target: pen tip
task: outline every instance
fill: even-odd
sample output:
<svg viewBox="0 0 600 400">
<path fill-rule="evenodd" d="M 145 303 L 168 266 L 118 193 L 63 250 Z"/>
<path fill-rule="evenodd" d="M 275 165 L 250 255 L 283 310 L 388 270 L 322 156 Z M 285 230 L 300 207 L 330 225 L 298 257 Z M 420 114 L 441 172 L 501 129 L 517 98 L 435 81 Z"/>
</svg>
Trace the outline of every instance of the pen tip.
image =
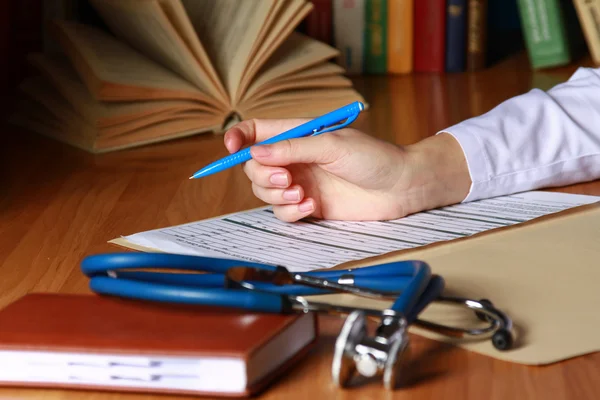
<svg viewBox="0 0 600 400">
<path fill-rule="evenodd" d="M 189 180 L 191 180 L 195 177 L 191 176 L 190 175 Z"/>
</svg>

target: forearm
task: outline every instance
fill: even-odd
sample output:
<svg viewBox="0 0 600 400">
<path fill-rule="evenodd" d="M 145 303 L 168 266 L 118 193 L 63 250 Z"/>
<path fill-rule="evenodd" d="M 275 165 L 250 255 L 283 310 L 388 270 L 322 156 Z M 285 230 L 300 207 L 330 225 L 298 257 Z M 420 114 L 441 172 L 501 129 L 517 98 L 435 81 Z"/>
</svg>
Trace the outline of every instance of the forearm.
<svg viewBox="0 0 600 400">
<path fill-rule="evenodd" d="M 600 69 L 588 69 L 580 68 L 570 79 L 546 92 L 536 89 L 522 95 L 509 99 L 487 113 L 467 120 L 442 131 L 449 133 L 456 138 L 464 154 L 471 181 L 470 187 L 463 201 L 469 201 L 546 187 L 566 185 L 600 178 Z"/>
</svg>

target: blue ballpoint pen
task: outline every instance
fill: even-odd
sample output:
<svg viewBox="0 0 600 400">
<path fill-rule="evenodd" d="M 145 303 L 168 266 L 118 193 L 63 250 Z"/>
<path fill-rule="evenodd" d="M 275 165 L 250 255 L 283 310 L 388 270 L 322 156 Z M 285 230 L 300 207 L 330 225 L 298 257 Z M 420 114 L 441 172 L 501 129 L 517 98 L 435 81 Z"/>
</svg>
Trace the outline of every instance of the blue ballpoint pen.
<svg viewBox="0 0 600 400">
<path fill-rule="evenodd" d="M 364 105 L 358 101 L 340 108 L 280 134 L 256 144 L 257 145 L 270 144 L 289 139 L 311 136 L 315 136 L 327 132 L 340 129 L 352 123 L 364 109 Z M 212 163 L 193 174 L 189 179 L 194 179 L 204 177 L 222 171 L 250 160 L 252 157 L 250 151 L 250 146 Z"/>
</svg>

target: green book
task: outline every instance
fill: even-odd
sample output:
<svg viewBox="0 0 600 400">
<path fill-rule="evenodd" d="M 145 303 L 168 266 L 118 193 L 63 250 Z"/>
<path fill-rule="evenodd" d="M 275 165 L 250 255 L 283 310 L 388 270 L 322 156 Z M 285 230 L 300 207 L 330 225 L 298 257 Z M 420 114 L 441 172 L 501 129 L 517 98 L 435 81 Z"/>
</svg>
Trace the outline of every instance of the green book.
<svg viewBox="0 0 600 400">
<path fill-rule="evenodd" d="M 367 0 L 365 4 L 365 30 L 364 67 L 366 73 L 371 74 L 385 74 L 387 71 L 387 0 Z"/>
<path fill-rule="evenodd" d="M 569 63 L 572 58 L 569 34 L 567 30 L 565 17 L 563 7 L 560 0 L 518 0 L 519 10 L 525 43 L 529 56 L 531 64 L 534 69 L 564 65 Z"/>
</svg>

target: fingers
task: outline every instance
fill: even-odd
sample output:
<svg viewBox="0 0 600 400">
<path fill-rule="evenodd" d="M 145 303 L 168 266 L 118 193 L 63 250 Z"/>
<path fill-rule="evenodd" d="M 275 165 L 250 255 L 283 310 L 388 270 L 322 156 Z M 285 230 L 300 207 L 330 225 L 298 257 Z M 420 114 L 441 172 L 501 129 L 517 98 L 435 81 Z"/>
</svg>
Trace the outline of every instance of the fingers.
<svg viewBox="0 0 600 400">
<path fill-rule="evenodd" d="M 243 169 L 247 176 L 255 184 L 267 188 L 286 188 L 291 184 L 292 180 L 291 174 L 287 169 L 279 167 L 265 166 L 261 165 L 253 159 L 244 164 Z"/>
<path fill-rule="evenodd" d="M 235 152 L 244 147 L 261 141 L 284 132 L 308 121 L 309 120 L 303 119 L 249 119 L 236 124 L 227 131 L 224 136 L 224 142 L 227 149 L 230 153 Z"/>
<path fill-rule="evenodd" d="M 300 203 L 304 197 L 304 192 L 301 186 L 291 184 L 291 174 L 286 169 L 282 168 L 261 165 L 251 159 L 244 167 L 245 172 L 252 182 L 252 189 L 255 196 L 263 201 L 274 205 L 293 204 Z"/>
<path fill-rule="evenodd" d="M 253 160 L 249 160 L 244 167 L 245 172 L 252 182 L 252 191 L 257 198 L 272 205 L 275 216 L 281 220 L 291 222 L 299 220 L 308 216 L 314 212 L 316 207 L 314 199 L 310 198 L 305 198 L 305 193 L 302 187 L 296 184 L 291 184 L 291 174 L 286 169 L 277 167 L 265 166 L 259 164 Z"/>
<path fill-rule="evenodd" d="M 343 145 L 343 141 L 339 140 L 338 136 L 330 134 L 326 134 L 319 136 L 309 137 L 287 140 L 273 144 L 268 145 L 252 146 L 251 151 L 252 157 L 261 164 L 272 166 L 285 166 L 296 163 L 313 163 L 324 164 L 333 162 L 346 154 L 347 148 Z"/>
<path fill-rule="evenodd" d="M 306 217 L 310 215 L 314 212 L 316 207 L 314 199 L 310 198 L 304 198 L 301 203 L 290 205 L 277 205 L 273 206 L 273 211 L 276 217 L 281 220 L 287 222 L 294 222 Z"/>
<path fill-rule="evenodd" d="M 288 188 L 282 189 L 276 189 L 266 188 L 252 183 L 252 189 L 255 196 L 265 202 L 274 205 L 296 204 L 301 202 L 304 197 L 304 190 L 298 185 L 293 185 Z"/>
</svg>

